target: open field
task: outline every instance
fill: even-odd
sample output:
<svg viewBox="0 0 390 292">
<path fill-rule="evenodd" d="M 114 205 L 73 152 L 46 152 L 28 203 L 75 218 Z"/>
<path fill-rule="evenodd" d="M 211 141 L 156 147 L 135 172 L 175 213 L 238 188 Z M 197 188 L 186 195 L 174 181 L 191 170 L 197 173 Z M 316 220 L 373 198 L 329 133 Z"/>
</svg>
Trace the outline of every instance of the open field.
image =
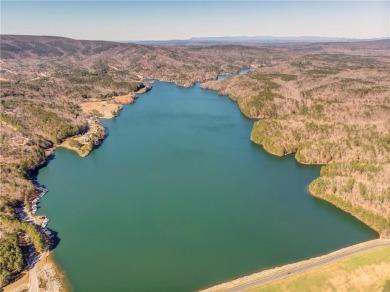
<svg viewBox="0 0 390 292">
<path fill-rule="evenodd" d="M 294 263 L 268 270 L 266 270 L 203 290 L 208 292 L 215 291 L 227 291 L 231 292 L 246 291 L 359 291 L 382 291 L 381 289 L 389 279 L 390 271 L 390 240 L 379 239 L 362 243 L 339 250 L 326 255 Z"/>
<path fill-rule="evenodd" d="M 390 280 L 390 247 L 378 247 L 378 248 L 348 257 L 302 273 L 297 275 L 292 276 L 248 291 L 254 292 L 267 291 L 363 291 L 386 291 L 385 288 Z"/>
</svg>

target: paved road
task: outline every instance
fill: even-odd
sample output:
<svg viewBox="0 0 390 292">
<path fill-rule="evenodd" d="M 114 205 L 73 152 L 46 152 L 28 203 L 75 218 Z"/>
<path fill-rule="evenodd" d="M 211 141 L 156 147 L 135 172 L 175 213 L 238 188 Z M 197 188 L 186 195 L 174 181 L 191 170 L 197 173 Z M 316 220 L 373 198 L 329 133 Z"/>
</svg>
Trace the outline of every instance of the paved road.
<svg viewBox="0 0 390 292">
<path fill-rule="evenodd" d="M 235 287 L 226 289 L 221 291 L 233 292 L 246 291 L 244 290 L 252 289 L 261 285 L 269 283 L 289 276 L 294 275 L 307 270 L 344 258 L 348 256 L 356 254 L 360 252 L 383 246 L 390 246 L 390 240 L 386 241 L 375 241 L 371 243 L 364 246 L 353 249 L 334 255 L 329 256 L 310 263 L 305 264 L 301 266 L 297 267 L 281 272 L 280 272 L 259 278 L 250 282 L 244 283 Z"/>
</svg>

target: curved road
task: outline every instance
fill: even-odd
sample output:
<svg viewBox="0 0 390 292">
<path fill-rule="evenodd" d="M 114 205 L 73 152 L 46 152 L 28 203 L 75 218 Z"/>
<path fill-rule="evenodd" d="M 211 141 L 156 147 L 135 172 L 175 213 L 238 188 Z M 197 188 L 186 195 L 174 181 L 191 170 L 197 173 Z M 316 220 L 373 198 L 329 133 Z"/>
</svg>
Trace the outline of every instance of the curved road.
<svg viewBox="0 0 390 292">
<path fill-rule="evenodd" d="M 250 282 L 244 283 L 240 285 L 230 288 L 226 289 L 222 289 L 222 291 L 233 292 L 245 291 L 249 289 L 252 289 L 265 284 L 305 271 L 346 257 L 352 255 L 368 250 L 378 247 L 386 246 L 390 246 L 390 240 L 381 241 L 375 241 L 371 243 L 364 246 L 358 247 L 354 249 L 348 250 L 335 255 L 331 255 L 313 262 L 305 264 L 301 266 L 297 267 L 270 275 L 262 277 Z"/>
</svg>

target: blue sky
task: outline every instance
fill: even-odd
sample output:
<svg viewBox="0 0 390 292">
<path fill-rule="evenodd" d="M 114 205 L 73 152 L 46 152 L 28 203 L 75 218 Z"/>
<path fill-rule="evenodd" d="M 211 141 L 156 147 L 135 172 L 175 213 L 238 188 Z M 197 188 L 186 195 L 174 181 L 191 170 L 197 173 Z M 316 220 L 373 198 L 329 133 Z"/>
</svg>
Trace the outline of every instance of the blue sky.
<svg viewBox="0 0 390 292">
<path fill-rule="evenodd" d="M 195 36 L 320 36 L 363 38 L 390 37 L 390 32 L 390 0 L 385 1 L 130 1 L 1 1 L 1 34 L 21 34 L 65 36 L 80 39 L 123 40 L 144 40 L 183 39 Z"/>
</svg>

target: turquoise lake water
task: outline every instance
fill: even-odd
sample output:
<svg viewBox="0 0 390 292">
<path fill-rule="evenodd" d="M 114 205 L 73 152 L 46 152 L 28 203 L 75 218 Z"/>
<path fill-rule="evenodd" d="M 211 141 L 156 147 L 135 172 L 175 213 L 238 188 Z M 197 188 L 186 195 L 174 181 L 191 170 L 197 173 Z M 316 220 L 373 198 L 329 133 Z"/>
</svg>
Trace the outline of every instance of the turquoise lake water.
<svg viewBox="0 0 390 292">
<path fill-rule="evenodd" d="M 152 90 L 140 96 L 136 103 L 125 107 L 117 118 L 103 122 L 109 134 L 101 146 L 84 159 L 67 149 L 57 149 L 53 161 L 39 171 L 37 180 L 50 191 L 41 200 L 39 212 L 50 217 L 49 227 L 58 233 L 60 241 L 54 252 L 55 257 L 67 275 L 75 291 L 193 291 L 264 269 L 309 258 L 376 237 L 376 233 L 346 213 L 323 201 L 311 197 L 307 192 L 307 185 L 319 175 L 320 167 L 299 165 L 292 156 L 279 158 L 269 155 L 259 146 L 252 143 L 249 138 L 253 122 L 242 115 L 236 104 L 228 98 L 198 87 L 182 88 L 170 83 L 155 82 Z"/>
</svg>

